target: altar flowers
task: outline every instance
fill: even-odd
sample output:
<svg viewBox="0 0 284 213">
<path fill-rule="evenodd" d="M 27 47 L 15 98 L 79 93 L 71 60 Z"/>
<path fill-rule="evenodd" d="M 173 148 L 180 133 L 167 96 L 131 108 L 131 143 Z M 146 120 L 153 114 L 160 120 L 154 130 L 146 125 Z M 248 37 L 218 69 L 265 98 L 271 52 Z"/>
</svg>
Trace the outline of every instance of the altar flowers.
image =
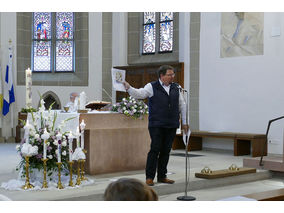
<svg viewBox="0 0 284 213">
<path fill-rule="evenodd" d="M 127 116 L 131 117 L 135 119 L 139 118 L 144 115 L 147 114 L 148 114 L 148 106 L 141 100 L 137 100 L 135 99 L 131 96 L 130 96 L 126 98 L 123 98 L 121 102 L 114 104 L 112 108 L 112 111 L 121 113 Z"/>
<path fill-rule="evenodd" d="M 20 162 L 16 169 L 20 171 L 21 178 L 25 176 L 25 156 L 30 156 L 29 161 L 31 173 L 35 172 L 35 173 L 39 172 L 43 170 L 43 163 L 42 159 L 47 159 L 47 174 L 51 179 L 53 172 L 57 171 L 57 162 L 62 161 L 62 171 L 66 171 L 66 175 L 70 174 L 69 173 L 68 168 L 69 151 L 68 140 L 68 132 L 63 132 L 63 128 L 66 124 L 71 118 L 62 121 L 58 128 L 55 128 L 55 123 L 57 116 L 56 111 L 51 111 L 52 104 L 47 111 L 44 106 L 44 101 L 41 97 L 39 110 L 36 112 L 31 112 L 32 119 L 26 121 L 25 128 L 25 135 L 22 141 L 20 146 L 17 146 L 17 150 L 22 157 Z"/>
</svg>

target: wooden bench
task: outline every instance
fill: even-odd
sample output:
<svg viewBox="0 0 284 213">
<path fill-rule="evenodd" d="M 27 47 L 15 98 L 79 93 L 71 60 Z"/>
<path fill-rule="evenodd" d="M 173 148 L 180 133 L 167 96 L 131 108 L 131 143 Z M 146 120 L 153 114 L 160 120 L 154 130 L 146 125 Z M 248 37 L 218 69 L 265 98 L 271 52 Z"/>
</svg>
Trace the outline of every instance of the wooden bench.
<svg viewBox="0 0 284 213">
<path fill-rule="evenodd" d="M 202 150 L 202 138 L 206 137 L 221 138 L 226 138 L 233 139 L 234 141 L 234 156 L 247 155 L 252 154 L 252 157 L 256 157 L 261 156 L 263 147 L 265 146 L 264 151 L 264 155 L 267 155 L 267 150 L 266 135 L 264 134 L 241 133 L 225 132 L 219 132 L 199 131 L 192 131 L 190 136 L 189 141 L 188 151 Z M 184 149 L 185 147 L 182 138 L 182 134 L 177 134 L 173 143 L 172 149 Z"/>
<path fill-rule="evenodd" d="M 272 190 L 261 192 L 255 193 L 244 195 L 242 196 L 245 197 L 253 199 L 260 201 L 284 201 L 284 188 L 280 189 Z"/>
</svg>

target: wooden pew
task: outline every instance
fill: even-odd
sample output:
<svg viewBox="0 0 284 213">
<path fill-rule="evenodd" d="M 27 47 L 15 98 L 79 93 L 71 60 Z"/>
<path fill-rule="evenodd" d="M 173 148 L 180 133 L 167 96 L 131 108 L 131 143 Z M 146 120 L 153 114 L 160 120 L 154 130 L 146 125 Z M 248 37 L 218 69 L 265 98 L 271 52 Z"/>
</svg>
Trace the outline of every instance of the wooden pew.
<svg viewBox="0 0 284 213">
<path fill-rule="evenodd" d="M 266 138 L 265 134 L 244 133 L 224 132 L 220 132 L 198 131 L 192 131 L 189 140 L 189 145 L 188 150 L 191 151 L 198 150 L 202 150 L 202 138 L 206 137 L 221 138 L 226 138 L 233 139 L 234 141 L 234 156 L 247 155 L 252 154 L 252 157 L 256 157 L 261 156 L 263 147 L 264 147 L 264 155 L 267 155 L 267 147 Z M 184 144 L 182 140 L 182 134 L 177 134 L 173 143 L 172 149 L 173 147 L 174 151 L 176 149 L 184 149 Z"/>
<path fill-rule="evenodd" d="M 242 196 L 245 197 L 253 199 L 260 201 L 284 201 L 284 188 L 280 189 L 272 190 L 261 192 L 255 193 L 244 195 Z"/>
</svg>

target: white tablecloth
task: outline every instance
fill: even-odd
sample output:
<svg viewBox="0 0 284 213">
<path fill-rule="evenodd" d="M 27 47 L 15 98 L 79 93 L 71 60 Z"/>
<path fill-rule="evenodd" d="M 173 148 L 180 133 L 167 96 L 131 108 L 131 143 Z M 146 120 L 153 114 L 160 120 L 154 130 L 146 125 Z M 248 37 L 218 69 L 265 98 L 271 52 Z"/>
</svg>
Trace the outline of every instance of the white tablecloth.
<svg viewBox="0 0 284 213">
<path fill-rule="evenodd" d="M 68 121 L 67 120 L 65 127 L 63 128 L 63 132 L 67 131 L 71 131 L 74 133 L 76 132 L 77 128 L 78 126 L 79 128 L 79 115 L 81 114 L 73 112 L 71 113 L 62 112 L 61 110 L 51 110 L 51 112 L 54 116 L 54 113 L 57 113 L 57 117 L 55 123 L 55 127 L 56 129 L 61 122 L 61 121 L 65 120 L 69 118 L 74 118 Z M 28 113 L 28 118 L 27 118 L 30 124 L 33 124 L 32 120 L 32 116 L 31 113 Z M 43 116 L 47 116 L 48 115 L 48 111 L 44 111 L 46 112 L 43 112 Z M 40 118 L 37 123 L 38 126 L 40 126 Z M 39 112 L 35 113 L 33 114 L 35 115 Z"/>
</svg>

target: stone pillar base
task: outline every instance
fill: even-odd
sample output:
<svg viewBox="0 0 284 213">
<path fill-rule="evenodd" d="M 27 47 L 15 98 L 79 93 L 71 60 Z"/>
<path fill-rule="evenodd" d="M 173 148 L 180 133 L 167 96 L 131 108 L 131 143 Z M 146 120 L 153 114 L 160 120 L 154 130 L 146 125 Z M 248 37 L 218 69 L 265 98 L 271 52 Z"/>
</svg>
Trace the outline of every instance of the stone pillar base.
<svg viewBox="0 0 284 213">
<path fill-rule="evenodd" d="M 16 142 L 15 137 L 8 137 L 8 140 L 7 138 L 5 142 L 8 143 L 15 143 Z"/>
<path fill-rule="evenodd" d="M 0 143 L 4 143 L 5 142 L 5 138 L 4 137 L 0 137 Z"/>
</svg>

